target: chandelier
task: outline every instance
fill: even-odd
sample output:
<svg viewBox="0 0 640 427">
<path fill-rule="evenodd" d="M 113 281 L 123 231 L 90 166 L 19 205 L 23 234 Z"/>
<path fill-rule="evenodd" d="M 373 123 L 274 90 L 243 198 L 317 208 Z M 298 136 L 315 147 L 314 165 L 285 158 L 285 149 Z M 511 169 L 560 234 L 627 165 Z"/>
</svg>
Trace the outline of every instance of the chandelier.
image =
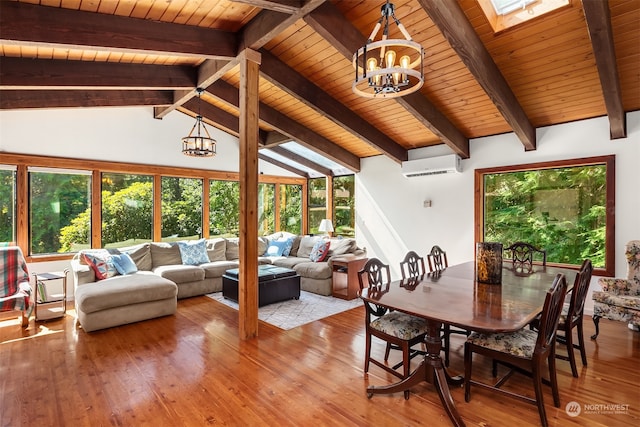
<svg viewBox="0 0 640 427">
<path fill-rule="evenodd" d="M 199 157 L 213 157 L 216 153 L 216 141 L 210 135 L 203 121 L 200 112 L 201 94 L 205 91 L 200 88 L 195 88 L 198 96 L 198 113 L 196 117 L 196 122 L 192 128 L 188 136 L 182 138 L 182 153 L 188 156 Z M 203 130 L 204 134 L 200 131 Z"/>
<path fill-rule="evenodd" d="M 357 95 L 370 98 L 393 98 L 412 93 L 421 88 L 424 82 L 423 69 L 423 61 L 424 51 L 421 45 L 413 41 L 406 29 L 395 16 L 395 6 L 388 0 L 381 8 L 381 18 L 375 26 L 364 46 L 356 51 L 353 57 L 353 65 L 356 71 L 356 77 L 352 87 Z M 391 17 L 406 39 L 389 39 L 389 17 Z M 381 40 L 373 41 L 382 27 L 383 29 Z"/>
</svg>

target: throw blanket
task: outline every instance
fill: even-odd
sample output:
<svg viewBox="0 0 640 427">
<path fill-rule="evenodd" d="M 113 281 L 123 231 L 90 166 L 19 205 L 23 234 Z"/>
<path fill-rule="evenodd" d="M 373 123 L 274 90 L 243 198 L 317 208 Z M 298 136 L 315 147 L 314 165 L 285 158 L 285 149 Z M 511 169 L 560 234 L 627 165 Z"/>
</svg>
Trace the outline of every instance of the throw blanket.
<svg viewBox="0 0 640 427">
<path fill-rule="evenodd" d="M 2 285 L 0 288 L 0 311 L 5 311 L 16 310 L 25 312 L 26 316 L 30 316 L 35 302 L 31 299 L 32 289 L 29 280 L 29 275 L 25 261 L 20 248 L 16 246 L 10 247 L 0 247 L 0 281 Z"/>
</svg>

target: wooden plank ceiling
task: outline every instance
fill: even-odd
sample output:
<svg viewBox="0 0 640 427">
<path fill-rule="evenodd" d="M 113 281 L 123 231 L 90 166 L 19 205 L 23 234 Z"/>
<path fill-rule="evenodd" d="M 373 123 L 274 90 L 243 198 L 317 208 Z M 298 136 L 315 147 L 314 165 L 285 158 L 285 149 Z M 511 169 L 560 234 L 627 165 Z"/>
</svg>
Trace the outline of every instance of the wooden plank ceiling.
<svg viewBox="0 0 640 427">
<path fill-rule="evenodd" d="M 239 52 L 248 47 L 262 53 L 260 84 L 260 127 L 263 150 L 293 140 L 356 172 L 360 169 L 360 158 L 382 154 L 398 162 L 405 160 L 410 149 L 445 143 L 464 158 L 469 157 L 469 139 L 514 131 L 524 150 L 536 150 L 535 128 L 600 116 L 608 116 L 612 139 L 626 137 L 625 112 L 640 110 L 640 0 L 571 0 L 568 6 L 496 34 L 476 0 L 394 0 L 396 15 L 425 51 L 425 84 L 419 92 L 397 99 L 367 99 L 356 96 L 351 89 L 354 72 L 350 59 L 379 19 L 382 0 L 176 0 L 168 1 L 70 0 L 0 1 L 0 109 L 152 105 L 158 119 L 175 110 L 194 116 L 198 109 L 194 88 L 205 87 L 201 111 L 206 122 L 232 134 L 238 135 Z M 297 156 L 280 147 L 278 154 L 295 160 Z M 402 38 L 394 24 L 389 37 Z M 319 173 L 332 173 L 326 167 L 316 166 Z"/>
</svg>

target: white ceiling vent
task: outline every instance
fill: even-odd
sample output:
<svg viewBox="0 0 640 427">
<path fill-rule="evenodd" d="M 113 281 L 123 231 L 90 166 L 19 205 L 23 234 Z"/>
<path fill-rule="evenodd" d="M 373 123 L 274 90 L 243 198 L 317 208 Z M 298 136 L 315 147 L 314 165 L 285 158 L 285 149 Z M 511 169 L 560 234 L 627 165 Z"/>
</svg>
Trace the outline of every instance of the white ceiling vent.
<svg viewBox="0 0 640 427">
<path fill-rule="evenodd" d="M 411 160 L 403 162 L 401 167 L 402 173 L 407 178 L 412 177 L 434 175 L 453 173 L 458 173 L 462 172 L 461 163 L 461 158 L 457 155 L 453 154 L 450 155 L 435 157 Z"/>
</svg>

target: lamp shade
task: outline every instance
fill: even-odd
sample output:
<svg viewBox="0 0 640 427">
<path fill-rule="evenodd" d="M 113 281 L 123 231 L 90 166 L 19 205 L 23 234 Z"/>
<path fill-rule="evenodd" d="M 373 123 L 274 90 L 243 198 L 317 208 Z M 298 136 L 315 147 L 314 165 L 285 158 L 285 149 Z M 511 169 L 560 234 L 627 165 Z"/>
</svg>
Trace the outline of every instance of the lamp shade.
<svg viewBox="0 0 640 427">
<path fill-rule="evenodd" d="M 331 219 L 323 219 L 320 224 L 318 230 L 322 232 L 333 232 L 334 230 Z"/>
</svg>

